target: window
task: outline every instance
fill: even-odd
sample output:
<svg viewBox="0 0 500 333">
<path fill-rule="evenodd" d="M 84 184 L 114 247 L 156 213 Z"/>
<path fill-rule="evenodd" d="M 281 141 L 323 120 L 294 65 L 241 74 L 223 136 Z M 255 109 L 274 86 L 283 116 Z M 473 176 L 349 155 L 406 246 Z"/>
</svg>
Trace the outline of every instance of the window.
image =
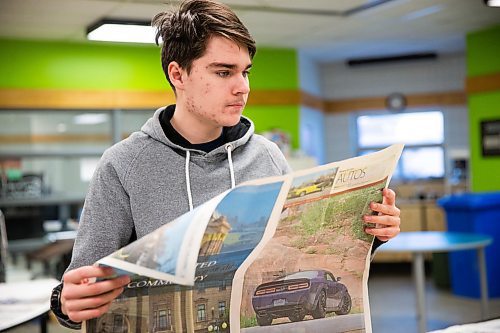
<svg viewBox="0 0 500 333">
<path fill-rule="evenodd" d="M 226 290 L 226 286 L 227 284 L 225 279 L 223 279 L 222 281 L 221 279 L 221 284 L 219 286 L 219 291 L 221 291 Z"/>
<path fill-rule="evenodd" d="M 357 117 L 358 145 L 358 154 L 363 155 L 384 148 L 389 145 L 396 143 L 405 143 L 405 148 L 393 177 L 394 179 L 407 180 L 438 178 L 444 177 L 444 123 L 442 111 L 429 111 L 421 112 L 390 114 L 380 114 L 362 115 Z"/>
<path fill-rule="evenodd" d="M 154 311 L 154 330 L 155 332 L 160 331 L 171 330 L 172 322 L 172 318 L 171 309 L 167 309 L 169 310 L 164 310 Z"/>
<path fill-rule="evenodd" d="M 84 196 L 88 188 L 88 183 L 94 171 L 96 164 L 105 149 L 135 131 L 139 131 L 141 127 L 153 114 L 153 110 L 94 110 L 90 111 L 74 110 L 0 110 L 0 158 L 7 155 L 8 159 L 18 159 L 22 162 L 19 168 L 24 174 L 31 173 L 43 174 L 44 184 L 44 193 L 55 192 L 78 194 Z"/>
<path fill-rule="evenodd" d="M 204 304 L 198 304 L 197 307 L 197 322 L 206 321 L 206 305 Z"/>
<path fill-rule="evenodd" d="M 157 326 L 159 330 L 166 330 L 167 328 L 167 314 L 166 310 L 161 310 L 159 311 L 158 322 L 158 326 Z"/>
<path fill-rule="evenodd" d="M 218 306 L 219 313 L 219 317 L 223 317 L 226 309 L 226 302 L 224 301 L 219 301 Z"/>
</svg>

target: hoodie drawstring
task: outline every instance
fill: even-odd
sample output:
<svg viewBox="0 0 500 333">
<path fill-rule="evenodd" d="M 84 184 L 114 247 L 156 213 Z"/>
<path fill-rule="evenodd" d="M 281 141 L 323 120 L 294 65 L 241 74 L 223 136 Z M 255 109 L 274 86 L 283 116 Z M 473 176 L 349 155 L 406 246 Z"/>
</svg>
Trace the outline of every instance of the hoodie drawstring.
<svg viewBox="0 0 500 333">
<path fill-rule="evenodd" d="M 191 188 L 190 184 L 189 169 L 190 155 L 190 151 L 186 149 L 186 158 L 185 171 L 186 185 L 188 197 L 189 207 L 190 211 L 194 210 L 193 206 L 193 202 Z M 234 168 L 232 158 L 232 152 L 233 146 L 230 144 L 226 144 L 225 147 L 226 151 L 227 151 L 231 182 L 231 189 L 235 188 L 235 179 Z"/>
<path fill-rule="evenodd" d="M 227 152 L 229 165 L 231 181 L 231 188 L 232 190 L 235 186 L 235 177 L 233 164 L 232 157 L 232 151 L 233 147 L 231 144 L 227 144 L 226 143 L 225 148 Z"/>
<path fill-rule="evenodd" d="M 185 172 L 186 184 L 190 211 L 194 210 L 193 209 L 193 205 L 191 189 L 190 182 L 189 172 L 190 152 L 189 150 L 186 150 L 186 157 Z"/>
</svg>

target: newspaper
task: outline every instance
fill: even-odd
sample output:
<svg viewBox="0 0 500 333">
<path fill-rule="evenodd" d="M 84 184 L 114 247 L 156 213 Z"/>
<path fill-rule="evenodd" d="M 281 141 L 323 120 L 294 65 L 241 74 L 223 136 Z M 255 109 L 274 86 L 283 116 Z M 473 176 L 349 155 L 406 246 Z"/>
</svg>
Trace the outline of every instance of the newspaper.
<svg viewBox="0 0 500 333">
<path fill-rule="evenodd" d="M 372 332 L 367 284 L 373 237 L 365 233 L 362 216 L 372 213 L 369 206 L 371 201 L 382 202 L 382 189 L 387 187 L 404 145 L 394 145 L 378 152 L 293 173 L 285 176 L 265 178 L 245 183 L 223 193 L 195 209 L 97 262 L 97 264 L 114 267 L 118 275 L 127 274 L 131 276 L 131 282 L 103 316 L 86 322 L 82 329 L 86 332 L 245 332 Z"/>
</svg>

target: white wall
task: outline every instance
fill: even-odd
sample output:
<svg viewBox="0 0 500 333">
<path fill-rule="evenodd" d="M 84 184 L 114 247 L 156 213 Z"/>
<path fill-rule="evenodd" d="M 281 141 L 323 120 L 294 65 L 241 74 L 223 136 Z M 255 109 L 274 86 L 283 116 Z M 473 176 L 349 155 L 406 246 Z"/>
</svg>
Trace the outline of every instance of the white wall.
<svg viewBox="0 0 500 333">
<path fill-rule="evenodd" d="M 328 99 L 338 99 L 387 95 L 394 92 L 411 93 L 423 93 L 453 91 L 463 91 L 466 74 L 465 56 L 462 54 L 440 56 L 435 60 L 426 60 L 389 64 L 375 64 L 356 67 L 349 67 L 345 63 L 323 64 L 320 68 L 322 95 Z"/>
<path fill-rule="evenodd" d="M 348 113 L 340 113 L 338 114 L 329 114 L 325 116 L 325 135 L 326 145 L 325 156 L 326 162 L 338 161 L 355 156 L 356 144 L 356 127 L 354 114 Z"/>
<path fill-rule="evenodd" d="M 321 64 L 318 71 L 321 82 L 321 95 L 327 99 L 360 98 L 374 96 L 385 96 L 394 92 L 401 92 L 407 94 L 442 92 L 451 91 L 463 91 L 466 73 L 465 55 L 450 55 L 441 57 L 433 61 L 417 61 L 394 64 L 370 65 L 351 68 L 342 63 L 326 64 Z M 325 119 L 325 138 L 326 142 L 325 157 L 327 162 L 334 161 L 351 157 L 355 154 L 356 141 L 356 133 L 355 118 L 358 113 L 326 114 Z M 465 106 L 447 107 L 440 108 L 444 115 L 445 125 L 445 147 L 459 150 L 469 150 L 468 112 L 466 104 Z M 421 109 L 407 110 L 408 111 L 422 111 Z"/>
<path fill-rule="evenodd" d="M 326 149 L 324 127 L 325 116 L 322 111 L 307 107 L 301 106 L 299 130 L 301 150 L 307 155 L 315 158 L 317 164 L 322 164 L 326 163 L 326 156 L 325 147 Z"/>
<path fill-rule="evenodd" d="M 305 154 L 314 158 L 318 164 L 322 164 L 326 163 L 326 149 L 324 128 L 325 116 L 323 112 L 306 106 L 301 106 L 300 111 L 300 125 L 299 129 L 300 143 L 300 148 Z M 315 96 L 321 96 L 321 78 L 319 74 L 319 65 L 299 52 L 299 73 L 300 89 L 305 92 Z"/>
<path fill-rule="evenodd" d="M 299 57 L 298 55 L 299 65 L 299 81 L 301 90 L 315 96 L 322 96 L 322 84 L 320 73 L 320 64 L 311 59 L 302 52 L 299 51 Z"/>
</svg>

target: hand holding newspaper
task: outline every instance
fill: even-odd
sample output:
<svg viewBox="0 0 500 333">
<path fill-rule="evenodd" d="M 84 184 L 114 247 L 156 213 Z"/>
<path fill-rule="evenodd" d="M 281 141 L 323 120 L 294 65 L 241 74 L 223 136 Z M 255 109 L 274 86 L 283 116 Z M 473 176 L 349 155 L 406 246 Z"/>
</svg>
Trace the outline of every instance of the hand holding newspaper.
<svg viewBox="0 0 500 333">
<path fill-rule="evenodd" d="M 227 191 L 140 239 L 98 261 L 98 265 L 112 266 L 119 274 L 132 275 L 132 281 L 121 296 L 114 301 L 109 312 L 99 318 L 87 321 L 83 329 L 87 332 L 100 332 L 110 330 L 114 332 L 265 332 L 371 332 L 371 327 L 367 282 L 373 237 L 364 232 L 363 216 L 371 213 L 369 203 L 382 201 L 382 190 L 387 187 L 404 145 L 394 145 L 378 152 L 285 175 L 247 182 Z"/>
</svg>

